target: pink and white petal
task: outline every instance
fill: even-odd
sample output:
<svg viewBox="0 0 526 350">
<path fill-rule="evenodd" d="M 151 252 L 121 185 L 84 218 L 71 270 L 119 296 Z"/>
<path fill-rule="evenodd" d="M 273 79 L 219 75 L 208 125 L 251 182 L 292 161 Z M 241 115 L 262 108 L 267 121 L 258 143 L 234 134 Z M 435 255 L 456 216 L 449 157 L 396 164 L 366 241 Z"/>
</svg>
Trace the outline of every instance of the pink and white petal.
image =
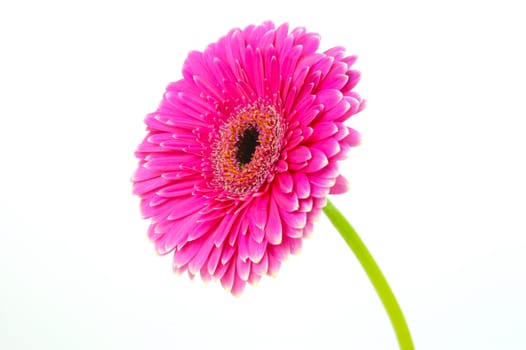
<svg viewBox="0 0 526 350">
<path fill-rule="evenodd" d="M 281 217 L 280 212 L 277 205 L 272 197 L 270 201 L 268 220 L 266 227 L 266 237 L 269 244 L 275 245 L 280 244 L 282 240 L 282 228 Z"/>
<path fill-rule="evenodd" d="M 312 144 L 311 148 L 312 147 L 317 148 L 317 149 L 322 151 L 329 158 L 330 158 L 339 153 L 341 149 L 341 147 L 338 141 L 334 138 L 330 137 L 331 138 L 327 138 L 322 141 Z"/>
<path fill-rule="evenodd" d="M 313 198 L 309 197 L 310 198 L 301 199 L 300 202 L 300 207 L 298 210 L 298 211 L 308 213 L 312 210 L 313 206 Z"/>
<path fill-rule="evenodd" d="M 314 225 L 313 221 L 308 221 L 304 230 L 304 238 L 308 238 L 312 237 L 312 235 L 314 231 Z"/>
<path fill-rule="evenodd" d="M 281 266 L 281 261 L 283 260 L 278 259 L 275 255 L 271 254 L 269 254 L 267 274 L 271 276 L 276 276 Z"/>
<path fill-rule="evenodd" d="M 135 183 L 136 182 L 147 180 L 158 177 L 159 176 L 159 172 L 153 171 L 141 165 L 140 165 L 133 175 L 131 180 Z"/>
<path fill-rule="evenodd" d="M 221 255 L 223 247 L 213 247 L 207 262 L 207 266 L 208 272 L 209 274 L 214 275 L 221 257 Z"/>
<path fill-rule="evenodd" d="M 281 172 L 276 175 L 276 180 L 282 192 L 286 193 L 290 193 L 293 189 L 293 179 L 290 173 L 291 172 Z"/>
<path fill-rule="evenodd" d="M 268 230 L 268 227 L 264 230 L 257 226 L 251 221 L 248 223 L 249 227 L 249 236 L 257 242 L 262 242 L 266 235 L 266 230 Z"/>
<path fill-rule="evenodd" d="M 289 241 L 290 248 L 291 254 L 297 255 L 298 254 L 301 252 L 302 245 L 302 241 L 304 241 L 300 238 L 290 238 Z"/>
<path fill-rule="evenodd" d="M 194 189 L 195 183 L 196 181 L 200 181 L 201 179 L 200 177 L 196 178 L 188 177 L 182 180 L 168 184 L 156 191 L 156 195 L 162 197 L 166 197 L 171 198 L 169 197 L 191 196 Z"/>
<path fill-rule="evenodd" d="M 329 110 L 339 103 L 343 98 L 343 95 L 341 91 L 336 89 L 329 89 L 325 90 L 322 90 L 316 93 L 316 103 L 318 103 L 324 106 L 325 106 L 325 110 Z"/>
<path fill-rule="evenodd" d="M 289 226 L 285 226 L 283 235 L 286 237 L 295 238 L 299 238 L 303 237 L 303 228 L 297 228 Z"/>
<path fill-rule="evenodd" d="M 310 184 L 307 175 L 301 172 L 296 172 L 298 173 L 294 173 L 295 192 L 296 192 L 298 198 L 303 199 L 308 198 L 310 195 Z"/>
<path fill-rule="evenodd" d="M 284 193 L 274 187 L 273 186 L 272 195 L 277 205 L 278 209 L 285 211 L 291 212 L 297 210 L 299 207 L 299 203 L 298 198 L 295 192 L 288 193 Z"/>
<path fill-rule="evenodd" d="M 359 132 L 351 128 L 348 128 L 349 134 L 343 140 L 345 143 L 352 147 L 356 146 L 360 144 L 360 138 L 361 140 L 360 134 Z"/>
<path fill-rule="evenodd" d="M 182 267 L 188 264 L 191 260 L 191 259 L 195 257 L 199 251 L 201 241 L 195 241 L 187 244 L 182 247 L 178 250 L 174 252 L 173 262 L 174 266 L 178 267 Z"/>
<path fill-rule="evenodd" d="M 265 253 L 267 248 L 267 243 L 265 239 L 261 242 L 257 242 L 251 238 L 247 239 L 248 243 L 248 247 L 249 259 L 253 262 L 257 263 L 261 260 Z"/>
<path fill-rule="evenodd" d="M 308 142 L 313 143 L 323 140 L 334 135 L 338 132 L 338 128 L 336 124 L 332 122 L 322 122 L 315 124 L 312 128 L 313 131 L 311 136 L 308 138 Z"/>
<path fill-rule="evenodd" d="M 309 174 L 309 178 L 310 180 L 311 186 L 316 186 L 325 188 L 330 189 L 336 182 L 336 177 L 325 177 L 317 176 L 317 174 Z"/>
<path fill-rule="evenodd" d="M 190 232 L 191 227 L 195 225 L 195 216 L 190 216 L 183 219 L 170 222 L 171 221 L 164 221 L 156 225 L 156 229 L 166 229 L 161 226 L 169 226 L 169 230 L 163 232 L 160 236 L 155 242 L 155 247 L 158 254 L 163 255 L 168 253 L 177 248 L 178 249 L 184 245 L 188 242 L 188 236 Z"/>
<path fill-rule="evenodd" d="M 214 279 L 219 280 L 225 275 L 229 268 L 231 264 L 232 263 L 228 262 L 225 264 L 219 264 L 213 275 Z"/>
<path fill-rule="evenodd" d="M 249 246 L 249 241 L 254 241 L 248 237 L 250 236 L 240 235 L 238 235 L 237 242 L 237 249 L 238 255 L 241 259 L 246 260 L 250 257 Z"/>
<path fill-rule="evenodd" d="M 313 207 L 316 209 L 320 209 L 326 206 L 327 201 L 327 197 L 324 197 L 320 198 L 313 198 Z"/>
<path fill-rule="evenodd" d="M 291 212 L 281 211 L 281 216 L 284 228 L 286 226 L 293 228 L 296 228 L 301 229 L 305 226 L 306 220 L 306 213 L 295 211 L 297 212 Z"/>
<path fill-rule="evenodd" d="M 302 163 L 307 161 L 311 159 L 312 157 L 311 151 L 307 147 L 303 146 L 299 146 L 289 152 L 288 153 L 288 158 L 289 162 L 298 163 Z"/>
<path fill-rule="evenodd" d="M 277 164 L 275 169 L 277 173 L 283 172 L 288 170 L 288 163 L 285 161 L 281 159 L 280 159 Z"/>
<path fill-rule="evenodd" d="M 245 260 L 244 260 L 238 257 L 236 260 L 236 268 L 237 274 L 241 280 L 246 281 L 247 281 L 250 273 L 251 266 L 251 262 L 249 259 Z"/>
<path fill-rule="evenodd" d="M 133 189 L 133 194 L 141 196 L 146 194 L 149 192 L 154 191 L 167 185 L 171 182 L 161 177 L 154 177 L 149 179 L 140 181 L 135 183 Z"/>
<path fill-rule="evenodd" d="M 330 190 L 330 194 L 342 194 L 346 192 L 350 189 L 350 185 L 346 178 L 341 175 L 340 175 L 336 178 L 336 182 L 335 184 Z"/>
<path fill-rule="evenodd" d="M 229 234 L 233 232 L 231 229 L 235 222 L 240 219 L 236 215 L 231 213 L 227 213 L 224 217 L 217 222 L 217 220 L 213 220 L 214 223 L 218 223 L 215 230 L 214 235 L 214 243 L 217 248 L 224 243 Z"/>
<path fill-rule="evenodd" d="M 329 164 L 329 161 L 325 153 L 315 148 L 311 148 L 312 158 L 308 163 L 307 167 L 303 171 L 307 173 L 316 172 L 323 168 Z"/>
<path fill-rule="evenodd" d="M 234 296 L 238 296 L 241 295 L 246 285 L 246 281 L 244 281 L 238 277 L 235 277 L 234 282 L 232 287 L 231 292 Z"/>
<path fill-rule="evenodd" d="M 200 274 L 201 278 L 205 284 L 211 281 L 212 280 L 212 276 L 209 274 L 207 270 L 203 268 L 203 269 L 200 270 Z"/>
<path fill-rule="evenodd" d="M 176 220 L 198 212 L 203 206 L 206 200 L 203 198 L 193 196 L 178 200 L 177 204 L 176 206 L 174 202 L 174 206 L 169 215 L 167 219 L 170 220 Z"/>
<path fill-rule="evenodd" d="M 306 160 L 305 162 L 299 163 L 293 163 L 295 162 L 290 163 L 288 168 L 292 171 L 299 171 L 305 168 L 308 164 L 308 163 Z"/>
<path fill-rule="evenodd" d="M 256 273 L 252 270 L 250 273 L 249 277 L 248 282 L 249 283 L 254 286 L 258 284 L 261 279 L 262 275 L 263 274 L 258 274 Z"/>
<path fill-rule="evenodd" d="M 221 277 L 221 283 L 223 287 L 224 288 L 228 291 L 232 291 L 232 288 L 234 284 L 235 275 L 235 271 L 236 265 L 234 264 L 229 264 L 225 274 Z"/>
<path fill-rule="evenodd" d="M 262 275 L 267 273 L 269 264 L 268 252 L 266 252 L 260 260 L 260 261 L 256 263 L 252 262 L 252 272 L 253 272 L 259 275 Z"/>
<path fill-rule="evenodd" d="M 330 193 L 330 189 L 329 187 L 314 185 L 316 184 L 312 184 L 311 189 L 312 189 L 311 192 L 312 197 L 316 198 L 320 198 L 325 197 Z"/>
<path fill-rule="evenodd" d="M 201 245 L 198 252 L 192 259 L 188 265 L 188 270 L 193 274 L 195 274 L 202 269 L 211 254 L 212 249 L 214 248 L 213 238 L 214 237 L 210 236 L 204 240 Z"/>
<path fill-rule="evenodd" d="M 250 220 L 257 226 L 264 231 L 267 218 L 268 196 L 260 196 L 254 198 L 249 211 Z"/>
</svg>

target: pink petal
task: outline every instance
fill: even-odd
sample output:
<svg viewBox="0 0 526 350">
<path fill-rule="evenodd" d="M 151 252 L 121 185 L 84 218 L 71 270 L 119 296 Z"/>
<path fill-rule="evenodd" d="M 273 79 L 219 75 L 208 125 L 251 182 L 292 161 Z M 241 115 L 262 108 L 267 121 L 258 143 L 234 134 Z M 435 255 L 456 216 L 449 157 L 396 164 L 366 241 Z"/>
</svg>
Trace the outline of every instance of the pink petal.
<svg viewBox="0 0 526 350">
<path fill-rule="evenodd" d="M 235 278 L 231 291 L 231 293 L 235 296 L 240 296 L 243 291 L 246 285 L 246 281 L 244 281 L 239 278 Z"/>
<path fill-rule="evenodd" d="M 312 197 L 319 198 L 325 197 L 329 194 L 330 190 L 330 187 L 320 186 L 312 184 L 311 189 L 311 193 Z"/>
<path fill-rule="evenodd" d="M 326 109 L 330 109 L 341 101 L 343 97 L 343 95 L 341 91 L 336 89 L 329 89 L 327 90 L 323 90 L 319 91 L 316 95 L 316 102 L 325 106 Z"/>
<path fill-rule="evenodd" d="M 299 146 L 294 149 L 288 153 L 288 160 L 294 163 L 302 163 L 311 159 L 312 157 L 311 151 L 307 147 L 303 146 Z"/>
<path fill-rule="evenodd" d="M 293 227 L 289 226 L 285 226 L 284 232 L 284 236 L 288 238 L 302 238 L 303 236 L 303 227 L 301 228 Z"/>
<path fill-rule="evenodd" d="M 250 260 L 256 263 L 260 261 L 262 258 L 266 250 L 267 244 L 266 240 L 265 240 L 261 242 L 257 242 L 254 240 L 249 238 L 248 241 L 248 251 Z"/>
<path fill-rule="evenodd" d="M 311 152 L 313 157 L 309 162 L 307 166 L 304 170 L 304 171 L 308 173 L 311 172 L 315 172 L 325 167 L 329 162 L 327 156 L 321 151 L 315 148 L 311 148 Z"/>
<path fill-rule="evenodd" d="M 152 178 L 147 180 L 143 180 L 139 182 L 136 182 L 133 189 L 133 193 L 136 195 L 143 195 L 151 191 L 157 190 L 157 189 L 162 187 L 171 182 L 161 177 L 154 177 Z"/>
<path fill-rule="evenodd" d="M 305 162 L 299 163 L 290 163 L 289 168 L 292 171 L 298 171 L 304 168 L 308 165 L 308 162 L 306 160 Z"/>
<path fill-rule="evenodd" d="M 346 192 L 349 190 L 350 186 L 349 182 L 341 175 L 340 175 L 336 178 L 336 182 L 335 184 L 330 190 L 330 194 L 341 194 Z"/>
<path fill-rule="evenodd" d="M 334 138 L 328 138 L 324 140 L 319 142 L 312 145 L 312 147 L 317 148 L 317 149 L 322 151 L 328 158 L 330 158 L 339 153 L 341 149 L 339 142 Z"/>
<path fill-rule="evenodd" d="M 253 223 L 261 229 L 264 230 L 267 219 L 268 196 L 262 196 L 254 198 L 253 203 L 252 210 L 249 211 L 250 219 Z"/>
<path fill-rule="evenodd" d="M 224 245 L 222 252 L 221 259 L 221 264 L 226 264 L 229 262 L 236 251 L 236 248 L 237 247 L 226 244 L 228 245 Z"/>
<path fill-rule="evenodd" d="M 214 275 L 220 259 L 222 251 L 222 247 L 214 247 L 210 255 L 207 263 L 207 267 L 209 274 Z"/>
<path fill-rule="evenodd" d="M 283 172 L 288 170 L 288 163 L 282 160 L 279 160 L 276 166 L 276 170 L 279 174 L 279 172 Z"/>
<path fill-rule="evenodd" d="M 282 192 L 278 189 L 273 188 L 273 197 L 277 204 L 278 208 L 289 212 L 297 210 L 299 206 L 298 198 L 295 192 L 288 193 L 284 193 Z"/>
<path fill-rule="evenodd" d="M 223 244 L 228 235 L 232 232 L 231 229 L 237 219 L 236 215 L 232 214 L 226 214 L 220 221 L 219 225 L 216 228 L 215 233 L 214 244 L 218 247 Z"/>
<path fill-rule="evenodd" d="M 312 143 L 314 143 L 318 141 L 323 140 L 337 133 L 338 132 L 338 128 L 335 123 L 331 122 L 322 122 L 313 126 L 313 132 L 311 136 L 309 137 L 308 141 Z"/>
<path fill-rule="evenodd" d="M 306 221 L 306 213 L 300 212 L 292 212 L 281 211 L 281 217 L 283 221 L 284 224 L 293 228 L 297 228 L 301 229 L 304 228 Z"/>
<path fill-rule="evenodd" d="M 268 257 L 268 253 L 265 253 L 261 259 L 258 263 L 252 263 L 252 271 L 257 274 L 260 275 L 266 274 L 268 270 L 269 261 Z"/>
<path fill-rule="evenodd" d="M 311 197 L 304 199 L 300 200 L 300 207 L 298 210 L 298 211 L 307 213 L 311 211 L 313 207 L 313 198 L 309 198 Z"/>
<path fill-rule="evenodd" d="M 348 91 L 353 89 L 357 84 L 360 80 L 361 76 L 361 74 L 359 71 L 355 70 L 350 70 L 347 74 L 349 78 L 348 82 L 347 83 L 342 89 Z"/>
<path fill-rule="evenodd" d="M 309 174 L 309 179 L 312 186 L 314 186 L 323 187 L 328 189 L 334 185 L 336 181 L 336 177 L 327 177 L 317 176 L 317 174 Z"/>
<path fill-rule="evenodd" d="M 168 220 L 176 220 L 187 216 L 196 212 L 200 210 L 204 201 L 202 198 L 198 198 L 196 197 L 193 196 L 177 201 L 177 204 L 173 209 L 168 217 Z"/>
<path fill-rule="evenodd" d="M 281 221 L 280 212 L 278 209 L 277 205 L 273 199 L 271 199 L 270 202 L 269 212 L 268 219 L 266 227 L 266 237 L 268 242 L 273 245 L 280 244 L 282 240 L 282 225 Z"/>
<path fill-rule="evenodd" d="M 326 121 L 330 122 L 331 121 L 342 120 L 346 119 L 353 114 L 351 109 L 352 105 L 348 98 L 344 98 L 344 99 L 330 109 L 326 109 L 322 116 L 320 116 L 320 120 Z"/>
<path fill-rule="evenodd" d="M 282 172 L 277 174 L 276 179 L 278 183 L 280 189 L 285 193 L 289 193 L 292 191 L 293 187 L 293 180 L 291 174 L 288 172 Z"/>
<path fill-rule="evenodd" d="M 176 248 L 178 249 L 184 245 L 187 241 L 190 230 L 189 228 L 195 225 L 195 216 L 190 216 L 184 219 L 170 222 L 163 222 L 163 225 L 159 224 L 156 225 L 156 229 L 163 230 L 161 237 L 157 238 L 155 245 L 158 254 L 162 255 L 166 254 L 170 252 Z M 169 226 L 168 230 L 164 232 L 165 227 L 162 226 Z"/>
<path fill-rule="evenodd" d="M 338 89 L 338 91 L 344 87 L 348 80 L 348 76 L 345 74 L 338 74 L 329 79 L 324 80 L 323 84 L 321 84 L 320 88 L 325 89 Z"/>
<path fill-rule="evenodd" d="M 360 144 L 360 133 L 357 131 L 351 128 L 348 128 L 349 132 L 349 135 L 343 139 L 343 141 L 352 147 L 356 146 Z"/>
<path fill-rule="evenodd" d="M 310 195 L 310 185 L 309 180 L 306 174 L 299 172 L 294 174 L 295 189 L 296 191 L 297 197 L 301 199 L 308 198 Z"/>
<path fill-rule="evenodd" d="M 213 240 L 210 236 L 205 242 L 201 244 L 199 251 L 190 262 L 188 265 L 188 269 L 191 273 L 195 275 L 204 265 L 210 255 L 212 248 L 214 247 Z"/>
<path fill-rule="evenodd" d="M 262 242 L 265 237 L 265 231 L 269 228 L 265 228 L 265 230 L 264 230 L 257 226 L 251 221 L 250 220 L 249 226 L 250 230 L 249 232 L 249 236 L 257 242 Z"/>
<path fill-rule="evenodd" d="M 206 283 L 210 282 L 212 280 L 212 276 L 210 275 L 206 269 L 201 269 L 200 272 L 201 279 Z"/>
<path fill-rule="evenodd" d="M 217 279 L 221 279 L 226 273 L 231 264 L 230 262 L 226 264 L 219 264 L 216 270 L 213 275 L 214 278 Z"/>
<path fill-rule="evenodd" d="M 132 181 L 135 182 L 143 181 L 144 180 L 148 180 L 159 176 L 159 174 L 158 173 L 146 168 L 143 166 L 139 166 L 137 170 L 135 172 L 132 177 Z"/>
<path fill-rule="evenodd" d="M 290 247 L 291 253 L 296 255 L 300 253 L 302 246 L 302 239 L 300 238 L 296 238 L 294 239 L 290 239 Z"/>
<path fill-rule="evenodd" d="M 267 273 L 272 276 L 276 276 L 279 271 L 281 265 L 281 261 L 279 260 L 271 254 L 272 255 L 269 255 L 268 269 Z"/>
<path fill-rule="evenodd" d="M 249 276 L 248 282 L 252 285 L 257 285 L 261 279 L 262 275 L 260 274 L 254 273 L 254 271 L 252 270 Z"/>
<path fill-rule="evenodd" d="M 241 259 L 245 260 L 249 258 L 250 254 L 249 249 L 249 241 L 254 241 L 254 240 L 244 235 L 239 235 L 237 239 L 237 247 L 238 255 Z"/>
<path fill-rule="evenodd" d="M 246 281 L 247 281 L 250 273 L 251 263 L 252 262 L 248 259 L 244 261 L 238 257 L 236 261 L 236 270 L 238 275 L 241 280 Z"/>
<path fill-rule="evenodd" d="M 327 202 L 327 198 L 325 197 L 321 198 L 313 198 L 313 207 L 321 210 L 321 208 L 325 207 Z"/>
<path fill-rule="evenodd" d="M 175 267 L 181 267 L 187 264 L 199 251 L 200 245 L 199 247 L 199 242 L 191 242 L 175 252 L 174 254 L 173 263 Z"/>
<path fill-rule="evenodd" d="M 229 266 L 226 272 L 221 279 L 221 283 L 224 288 L 229 291 L 231 291 L 234 284 L 235 272 L 235 264 L 229 264 Z"/>
<path fill-rule="evenodd" d="M 196 179 L 198 182 L 200 178 L 188 178 L 183 181 L 179 181 L 170 185 L 165 186 L 156 192 L 157 195 L 161 197 L 169 197 L 190 196 L 193 191 Z"/>
</svg>

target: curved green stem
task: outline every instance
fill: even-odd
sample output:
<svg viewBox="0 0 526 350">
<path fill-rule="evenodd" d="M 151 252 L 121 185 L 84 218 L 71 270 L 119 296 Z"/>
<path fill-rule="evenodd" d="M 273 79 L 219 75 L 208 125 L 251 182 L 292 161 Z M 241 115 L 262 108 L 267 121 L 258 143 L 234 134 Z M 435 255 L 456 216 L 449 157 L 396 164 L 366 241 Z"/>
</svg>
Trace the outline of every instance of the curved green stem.
<svg viewBox="0 0 526 350">
<path fill-rule="evenodd" d="M 391 322 L 397 337 L 399 345 L 401 350 L 414 350 L 414 345 L 405 318 L 395 297 L 388 283 L 383 274 L 365 245 L 355 230 L 336 207 L 328 200 L 326 205 L 323 210 L 331 222 L 341 235 L 353 252 L 361 264 L 369 278 L 382 302 Z"/>
</svg>

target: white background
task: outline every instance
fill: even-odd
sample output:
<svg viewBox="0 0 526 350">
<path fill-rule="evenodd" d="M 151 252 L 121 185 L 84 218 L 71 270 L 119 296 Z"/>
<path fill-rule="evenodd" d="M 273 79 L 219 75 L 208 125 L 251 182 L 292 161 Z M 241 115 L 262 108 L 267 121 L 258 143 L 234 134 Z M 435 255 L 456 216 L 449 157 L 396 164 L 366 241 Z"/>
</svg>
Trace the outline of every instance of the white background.
<svg viewBox="0 0 526 350">
<path fill-rule="evenodd" d="M 303 1 L 298 3 L 282 1 L 243 1 L 122 1 L 3 1 L 0 6 L 0 349 L 396 349 L 396 340 L 378 298 L 354 257 L 325 218 L 317 224 L 315 236 L 305 242 L 302 253 L 284 264 L 277 278 L 264 278 L 258 287 L 248 287 L 241 298 L 234 298 L 217 285 L 172 275 L 170 257 L 157 257 L 146 236 L 147 222 L 142 221 L 129 179 L 137 164 L 132 153 L 144 134 L 143 116 L 155 109 L 168 82 L 178 80 L 183 60 L 191 49 L 201 50 L 232 28 L 271 19 L 279 24 L 285 21 L 321 34 L 323 50 L 339 44 L 360 57 L 357 66 L 364 76 L 357 89 L 368 101 L 368 108 L 349 122 L 363 134 L 363 142 L 343 168 L 353 187 L 349 194 L 333 199 L 357 228 L 385 273 L 401 303 L 418 349 L 526 349 L 526 248 L 525 93 L 526 69 L 524 10 L 512 1 Z"/>
</svg>

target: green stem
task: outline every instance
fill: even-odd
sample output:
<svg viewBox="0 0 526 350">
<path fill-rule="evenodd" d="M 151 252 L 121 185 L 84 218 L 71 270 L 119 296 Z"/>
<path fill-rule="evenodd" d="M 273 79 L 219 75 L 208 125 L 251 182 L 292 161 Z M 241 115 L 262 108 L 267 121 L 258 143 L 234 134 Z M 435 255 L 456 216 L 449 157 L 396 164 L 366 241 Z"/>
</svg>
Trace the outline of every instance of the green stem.
<svg viewBox="0 0 526 350">
<path fill-rule="evenodd" d="M 395 297 L 388 283 L 383 274 L 365 245 L 355 230 L 336 207 L 328 200 L 326 205 L 323 210 L 331 222 L 341 235 L 353 252 L 368 276 L 382 302 L 394 329 L 401 350 L 414 350 L 414 345 L 405 318 Z"/>
</svg>

